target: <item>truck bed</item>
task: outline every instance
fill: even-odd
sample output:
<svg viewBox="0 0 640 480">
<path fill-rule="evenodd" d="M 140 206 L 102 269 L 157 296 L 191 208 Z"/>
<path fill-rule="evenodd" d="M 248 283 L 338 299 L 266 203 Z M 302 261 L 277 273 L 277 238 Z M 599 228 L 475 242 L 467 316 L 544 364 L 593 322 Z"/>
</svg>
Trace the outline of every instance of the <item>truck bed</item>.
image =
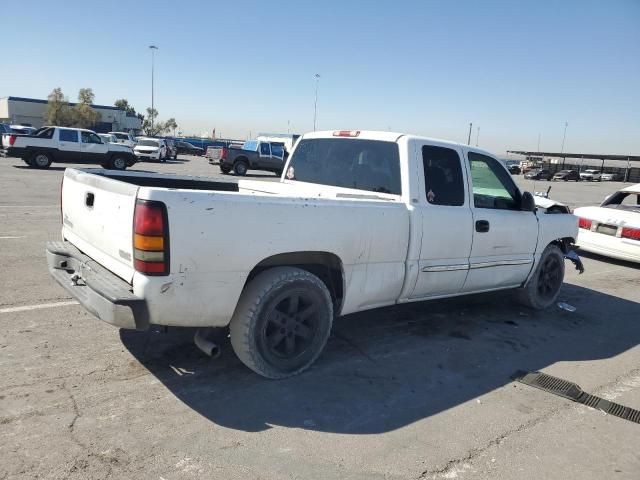
<svg viewBox="0 0 640 480">
<path fill-rule="evenodd" d="M 99 169 L 83 169 L 83 171 L 89 173 L 134 185 L 142 187 L 152 187 L 176 189 L 204 190 L 238 192 L 239 190 L 237 183 L 213 181 L 209 179 L 186 176 L 175 176 L 167 174 L 150 174 L 147 172 L 126 172 L 128 173 Z"/>
</svg>

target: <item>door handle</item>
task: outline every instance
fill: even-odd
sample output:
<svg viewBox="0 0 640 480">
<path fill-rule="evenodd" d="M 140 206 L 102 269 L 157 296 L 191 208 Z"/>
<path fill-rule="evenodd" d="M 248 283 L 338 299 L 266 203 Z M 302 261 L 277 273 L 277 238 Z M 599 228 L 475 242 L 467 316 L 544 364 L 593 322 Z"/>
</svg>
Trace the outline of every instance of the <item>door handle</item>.
<svg viewBox="0 0 640 480">
<path fill-rule="evenodd" d="M 94 205 L 95 197 L 94 193 L 90 192 L 87 192 L 85 196 L 85 205 L 90 208 L 92 208 Z"/>
<path fill-rule="evenodd" d="M 475 222 L 475 226 L 476 232 L 484 233 L 489 231 L 490 230 L 490 226 L 489 221 L 485 220 L 479 220 Z"/>
</svg>

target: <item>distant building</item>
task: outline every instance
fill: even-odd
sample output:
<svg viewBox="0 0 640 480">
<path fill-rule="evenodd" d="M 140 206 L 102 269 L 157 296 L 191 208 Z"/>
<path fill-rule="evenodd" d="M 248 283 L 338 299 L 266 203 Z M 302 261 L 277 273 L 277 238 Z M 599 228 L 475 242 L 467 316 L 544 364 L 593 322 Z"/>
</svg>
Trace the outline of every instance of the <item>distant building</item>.
<svg viewBox="0 0 640 480">
<path fill-rule="evenodd" d="M 19 125 L 26 125 L 38 128 L 44 126 L 44 116 L 47 106 L 47 100 L 18 97 L 10 97 L 0 98 L 0 122 Z M 140 132 L 142 121 L 134 114 L 128 114 L 125 110 L 114 106 L 92 105 L 95 110 L 100 113 L 100 120 L 92 129 L 101 133 L 112 131 L 131 131 L 135 133 Z M 69 106 L 72 107 L 77 104 L 69 102 Z"/>
</svg>

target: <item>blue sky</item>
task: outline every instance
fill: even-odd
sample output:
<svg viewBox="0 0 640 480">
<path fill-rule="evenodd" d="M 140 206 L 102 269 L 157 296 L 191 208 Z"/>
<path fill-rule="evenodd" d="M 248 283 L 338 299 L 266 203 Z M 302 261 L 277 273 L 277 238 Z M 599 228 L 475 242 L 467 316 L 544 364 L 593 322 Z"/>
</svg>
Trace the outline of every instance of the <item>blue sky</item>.
<svg viewBox="0 0 640 480">
<path fill-rule="evenodd" d="M 472 139 L 474 145 L 479 125 L 479 145 L 502 155 L 506 149 L 535 149 L 540 132 L 542 150 L 560 150 L 565 121 L 569 123 L 564 151 L 640 154 L 640 0 L 578 1 L 330 1 L 266 2 L 172 1 L 100 2 L 97 8 L 84 1 L 55 2 L 35 0 L 2 5 L 3 19 L 0 35 L 4 46 L 0 71 L 0 96 L 44 97 L 57 86 L 74 101 L 79 88 L 92 87 L 98 104 L 112 104 L 116 98 L 127 98 L 139 112 L 150 106 L 150 44 L 156 44 L 156 106 L 162 119 L 174 116 L 184 133 L 199 133 L 213 129 L 225 136 L 245 137 L 251 132 L 286 132 L 288 123 L 296 133 L 313 128 L 314 74 L 319 72 L 318 129 L 389 129 L 466 142 L 469 122 L 474 124 Z"/>
</svg>

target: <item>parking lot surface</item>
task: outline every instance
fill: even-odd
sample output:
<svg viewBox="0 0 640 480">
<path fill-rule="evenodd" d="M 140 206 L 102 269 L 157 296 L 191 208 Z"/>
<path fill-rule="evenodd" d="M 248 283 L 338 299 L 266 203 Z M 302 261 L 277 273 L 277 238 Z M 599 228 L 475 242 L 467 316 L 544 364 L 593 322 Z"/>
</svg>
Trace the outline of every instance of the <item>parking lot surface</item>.
<svg viewBox="0 0 640 480">
<path fill-rule="evenodd" d="M 569 263 L 560 300 L 576 307 L 575 313 L 557 308 L 535 313 L 517 305 L 508 292 L 390 307 L 338 319 L 325 352 L 308 372 L 287 380 L 269 381 L 251 372 L 235 357 L 224 332 L 219 333 L 223 356 L 212 361 L 193 346 L 191 329 L 175 329 L 140 332 L 121 331 L 94 318 L 78 305 L 48 275 L 44 253 L 45 241 L 60 238 L 60 185 L 65 165 L 55 164 L 50 170 L 31 170 L 18 159 L 0 159 L 0 478 L 123 478 L 156 479 L 212 478 L 483 479 L 637 479 L 640 471 L 640 426 L 511 380 L 516 371 L 542 371 L 576 383 L 586 391 L 640 410 L 640 266 L 595 256 L 583 256 L 586 272 L 580 276 Z M 551 184 L 551 197 L 574 207 L 599 203 L 621 183 L 528 182 L 517 176 L 519 184 L 529 191 L 544 191 Z M 235 182 L 197 156 L 163 164 L 139 163 L 133 169 L 220 177 Z M 276 181 L 274 174 L 254 172 L 252 177 Z"/>
</svg>

